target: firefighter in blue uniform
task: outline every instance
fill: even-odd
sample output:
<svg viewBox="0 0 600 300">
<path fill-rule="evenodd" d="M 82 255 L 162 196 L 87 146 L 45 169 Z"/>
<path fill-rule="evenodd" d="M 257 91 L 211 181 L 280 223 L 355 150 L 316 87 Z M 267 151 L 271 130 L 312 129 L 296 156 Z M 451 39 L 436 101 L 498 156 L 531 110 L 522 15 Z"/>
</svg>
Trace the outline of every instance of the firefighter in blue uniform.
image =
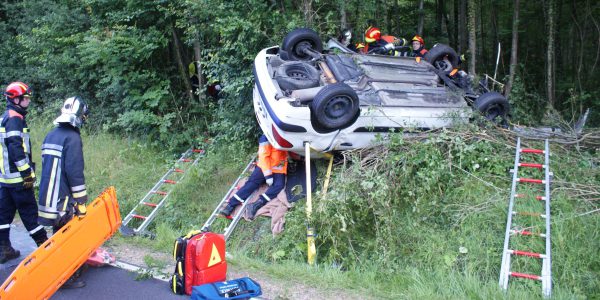
<svg viewBox="0 0 600 300">
<path fill-rule="evenodd" d="M 24 225 L 32 238 L 38 246 L 48 239 L 45 229 L 38 224 L 38 218 L 35 195 L 33 189 L 35 178 L 35 174 L 31 157 L 31 148 L 29 132 L 25 118 L 30 101 L 31 91 L 27 85 L 21 82 L 13 82 L 7 86 L 5 94 L 7 102 L 7 108 L 2 116 L 0 128 L 0 146 L 2 154 L 0 161 L 0 263 L 19 257 L 20 251 L 13 249 L 9 238 L 11 224 L 17 210 Z"/>
<path fill-rule="evenodd" d="M 85 183 L 84 172 L 84 161 L 80 129 L 87 119 L 88 113 L 87 104 L 79 97 L 72 97 L 65 100 L 59 117 L 53 121 L 56 127 L 47 134 L 42 145 L 42 173 L 40 181 L 39 200 L 39 223 L 45 226 L 53 226 L 54 232 L 56 232 L 76 215 L 81 219 L 87 214 L 85 205 L 88 199 Z M 61 288 L 77 288 L 85 286 L 85 282 L 80 279 L 81 269 L 79 269 Z"/>
</svg>

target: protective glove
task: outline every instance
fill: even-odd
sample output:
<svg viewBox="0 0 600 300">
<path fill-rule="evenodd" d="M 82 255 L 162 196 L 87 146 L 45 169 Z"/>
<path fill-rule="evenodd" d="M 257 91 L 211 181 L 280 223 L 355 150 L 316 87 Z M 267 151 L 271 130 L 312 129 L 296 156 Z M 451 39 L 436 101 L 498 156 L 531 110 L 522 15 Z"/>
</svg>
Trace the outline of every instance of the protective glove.
<svg viewBox="0 0 600 300">
<path fill-rule="evenodd" d="M 393 44 L 396 46 L 406 46 L 408 42 L 407 41 L 406 39 L 402 38 L 396 38 L 395 40 L 394 38 Z"/>
<path fill-rule="evenodd" d="M 34 177 L 33 173 L 31 173 L 27 175 L 23 178 L 23 187 L 26 189 L 32 189 L 34 185 L 35 181 L 35 177 Z"/>
<path fill-rule="evenodd" d="M 272 176 L 268 176 L 266 179 L 266 182 L 268 186 L 272 186 L 273 182 L 273 178 Z"/>
<path fill-rule="evenodd" d="M 395 49 L 395 45 L 392 43 L 387 43 L 384 47 L 384 49 L 390 51 L 390 50 L 394 50 Z"/>
<path fill-rule="evenodd" d="M 80 204 L 76 203 L 74 207 L 75 211 L 75 215 L 77 215 L 80 219 L 85 217 L 87 213 L 87 210 L 85 204 Z"/>
</svg>

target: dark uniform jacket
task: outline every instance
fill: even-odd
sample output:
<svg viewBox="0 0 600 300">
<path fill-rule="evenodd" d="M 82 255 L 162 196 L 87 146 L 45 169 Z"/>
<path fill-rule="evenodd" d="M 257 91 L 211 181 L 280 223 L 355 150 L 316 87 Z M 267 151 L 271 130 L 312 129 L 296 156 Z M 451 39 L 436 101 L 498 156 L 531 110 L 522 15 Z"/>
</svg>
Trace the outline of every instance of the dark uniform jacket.
<svg viewBox="0 0 600 300">
<path fill-rule="evenodd" d="M 52 225 L 54 220 L 58 218 L 60 213 L 67 211 L 69 203 L 76 202 L 83 205 L 87 200 L 87 195 L 84 174 L 84 161 L 81 137 L 78 129 L 66 124 L 61 124 L 48 133 L 42 145 L 42 171 L 39 194 L 39 215 L 40 223 L 47 226 Z"/>
<path fill-rule="evenodd" d="M 423 56 L 429 51 L 422 46 L 417 50 L 414 50 L 411 56 L 414 57 L 425 57 Z"/>
<path fill-rule="evenodd" d="M 26 110 L 15 106 L 9 103 L 6 110 L 2 116 L 0 127 L 0 144 L 2 155 L 0 159 L 0 186 L 5 187 L 10 187 L 14 188 L 23 186 L 23 177 L 30 175 L 33 171 L 32 166 L 30 137 L 28 128 L 25 120 Z"/>
</svg>

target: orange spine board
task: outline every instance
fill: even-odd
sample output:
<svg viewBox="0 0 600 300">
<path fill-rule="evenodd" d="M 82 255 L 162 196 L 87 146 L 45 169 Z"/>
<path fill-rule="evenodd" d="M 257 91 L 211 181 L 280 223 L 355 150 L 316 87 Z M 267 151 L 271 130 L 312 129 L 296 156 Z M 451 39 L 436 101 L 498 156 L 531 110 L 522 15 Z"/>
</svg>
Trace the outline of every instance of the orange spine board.
<svg viewBox="0 0 600 300">
<path fill-rule="evenodd" d="M 36 250 L 23 260 L 0 287 L 0 300 L 9 299 L 23 300 L 36 299 L 49 299 L 76 270 L 83 265 L 91 254 L 115 233 L 121 224 L 121 218 L 115 188 L 110 186 L 92 202 L 87 207 L 87 215 L 81 219 L 75 217 L 64 226 Z"/>
</svg>

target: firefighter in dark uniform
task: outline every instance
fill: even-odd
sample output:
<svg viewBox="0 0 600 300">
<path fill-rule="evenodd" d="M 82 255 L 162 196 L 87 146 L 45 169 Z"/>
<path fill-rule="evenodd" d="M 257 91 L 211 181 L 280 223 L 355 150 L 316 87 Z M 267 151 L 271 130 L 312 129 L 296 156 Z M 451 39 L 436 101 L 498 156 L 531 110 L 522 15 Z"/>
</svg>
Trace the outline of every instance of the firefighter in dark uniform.
<svg viewBox="0 0 600 300">
<path fill-rule="evenodd" d="M 278 150 L 271 145 L 263 134 L 259 139 L 258 159 L 256 167 L 246 183 L 229 199 L 226 207 L 218 212 L 218 216 L 223 217 L 229 217 L 235 208 L 235 207 L 245 202 L 252 193 L 259 188 L 261 184 L 266 183 L 269 187 L 264 193 L 260 195 L 258 200 L 248 206 L 249 216 L 253 219 L 259 209 L 272 199 L 276 197 L 285 186 L 287 167 L 288 152 L 284 150 Z"/>
<path fill-rule="evenodd" d="M 428 50 L 424 48 L 425 44 L 424 40 L 421 36 L 417 35 L 416 35 L 412 38 L 411 43 L 413 51 L 412 56 L 415 57 L 419 57 L 423 58 L 428 51 Z"/>
<path fill-rule="evenodd" d="M 365 32 L 365 41 L 364 47 L 357 46 L 357 48 L 360 48 L 360 51 L 365 54 L 374 49 L 381 49 L 381 51 L 390 51 L 388 50 L 382 49 L 389 43 L 382 39 L 381 32 L 379 28 L 373 26 L 369 26 Z"/>
<path fill-rule="evenodd" d="M 84 161 L 80 129 L 87 119 L 88 111 L 87 104 L 79 97 L 72 97 L 65 100 L 61 110 L 61 115 L 53 121 L 56 127 L 47 134 L 42 145 L 42 172 L 40 181 L 39 200 L 39 223 L 45 226 L 53 226 L 54 232 L 56 232 L 76 215 L 81 219 L 87 214 L 85 205 L 88 199 L 85 183 L 84 172 Z M 61 288 L 77 288 L 85 286 L 85 282 L 80 279 L 81 269 L 79 269 Z"/>
<path fill-rule="evenodd" d="M 31 148 L 29 132 L 25 118 L 30 101 L 31 91 L 27 85 L 21 82 L 12 82 L 6 89 L 7 108 L 2 117 L 0 128 L 0 144 L 2 155 L 0 159 L 0 263 L 19 257 L 20 251 L 13 249 L 9 238 L 11 224 L 17 210 L 24 225 L 32 238 L 38 246 L 48 239 L 45 229 L 38 224 L 38 218 L 35 195 L 33 189 L 35 178 L 35 174 L 31 157 Z"/>
</svg>

